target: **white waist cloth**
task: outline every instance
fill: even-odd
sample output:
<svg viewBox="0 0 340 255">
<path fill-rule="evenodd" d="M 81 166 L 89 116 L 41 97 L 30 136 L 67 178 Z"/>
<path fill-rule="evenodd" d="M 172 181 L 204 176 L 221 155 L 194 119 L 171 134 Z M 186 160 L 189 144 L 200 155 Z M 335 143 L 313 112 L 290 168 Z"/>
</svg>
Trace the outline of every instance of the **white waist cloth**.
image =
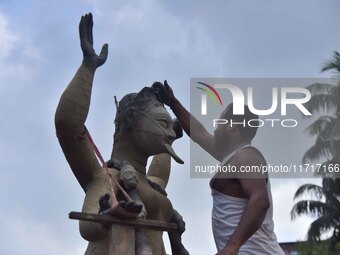
<svg viewBox="0 0 340 255">
<path fill-rule="evenodd" d="M 239 198 L 228 196 L 213 189 L 212 190 L 213 203 L 212 216 L 212 228 L 216 246 L 218 251 L 222 250 L 238 225 L 245 209 L 247 205 L 248 200 L 244 198 Z M 268 178 L 267 186 L 270 202 L 270 207 L 260 228 L 249 238 L 245 244 L 240 247 L 239 255 L 284 255 L 283 251 L 279 245 L 276 236 L 274 232 L 273 213 L 271 192 L 269 179 Z M 232 156 L 228 155 L 228 162 L 234 154 Z"/>
</svg>

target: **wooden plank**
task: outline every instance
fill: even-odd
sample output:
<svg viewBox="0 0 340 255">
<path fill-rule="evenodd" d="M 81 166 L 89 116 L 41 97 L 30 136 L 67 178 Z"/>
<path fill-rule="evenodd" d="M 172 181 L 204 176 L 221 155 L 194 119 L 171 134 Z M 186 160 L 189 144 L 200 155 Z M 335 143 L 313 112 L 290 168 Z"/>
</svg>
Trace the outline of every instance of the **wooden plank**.
<svg viewBox="0 0 340 255">
<path fill-rule="evenodd" d="M 169 223 L 161 221 L 157 221 L 144 219 L 123 219 L 108 215 L 92 214 L 88 213 L 74 212 L 70 212 L 69 214 L 69 218 L 71 219 L 87 221 L 101 223 L 112 223 L 116 224 L 132 226 L 136 228 L 142 228 L 161 231 L 173 231 L 177 229 L 177 224 L 173 223 Z"/>
</svg>

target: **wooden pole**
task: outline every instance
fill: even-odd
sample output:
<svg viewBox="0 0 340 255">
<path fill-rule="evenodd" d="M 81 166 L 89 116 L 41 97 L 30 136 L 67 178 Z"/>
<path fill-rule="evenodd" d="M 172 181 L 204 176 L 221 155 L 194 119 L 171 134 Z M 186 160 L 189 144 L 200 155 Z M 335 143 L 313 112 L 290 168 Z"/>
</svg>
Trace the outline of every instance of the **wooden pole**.
<svg viewBox="0 0 340 255">
<path fill-rule="evenodd" d="M 69 214 L 69 218 L 71 219 L 87 221 L 100 223 L 107 224 L 115 224 L 131 226 L 131 227 L 138 228 L 148 229 L 160 231 L 175 231 L 177 228 L 177 224 L 160 221 L 149 220 L 145 219 L 123 219 L 108 215 L 92 214 L 88 213 L 74 212 L 70 212 Z"/>
</svg>

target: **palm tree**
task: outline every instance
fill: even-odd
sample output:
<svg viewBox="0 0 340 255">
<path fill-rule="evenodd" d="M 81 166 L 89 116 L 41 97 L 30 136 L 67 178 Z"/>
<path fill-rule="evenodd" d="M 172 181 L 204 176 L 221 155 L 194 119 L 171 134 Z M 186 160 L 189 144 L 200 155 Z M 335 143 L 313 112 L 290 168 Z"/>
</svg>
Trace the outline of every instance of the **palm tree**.
<svg viewBox="0 0 340 255">
<path fill-rule="evenodd" d="M 310 91 L 312 96 L 309 102 L 304 105 L 311 113 L 325 113 L 321 116 L 306 129 L 310 136 L 316 136 L 315 144 L 307 150 L 303 157 L 303 163 L 322 162 L 319 160 L 325 160 L 323 163 L 323 167 L 321 173 L 333 177 L 339 177 L 340 149 L 340 82 L 335 85 L 324 83 L 314 83 L 307 87 Z M 336 50 L 332 59 L 322 68 L 322 72 L 331 70 L 334 71 L 336 76 L 340 76 L 340 54 Z M 337 166 L 336 169 L 327 167 L 329 166 Z M 325 169 L 330 171 L 322 171 Z"/>
<path fill-rule="evenodd" d="M 324 113 L 306 129 L 310 136 L 316 137 L 315 144 L 307 150 L 302 159 L 303 163 L 323 162 L 319 174 L 324 174 L 322 186 L 311 184 L 305 184 L 298 188 L 295 194 L 294 199 L 300 198 L 301 196 L 307 194 L 312 195 L 312 200 L 302 200 L 296 203 L 292 209 L 290 218 L 294 219 L 298 216 L 305 214 L 316 218 L 310 225 L 307 235 L 307 240 L 312 241 L 320 241 L 323 235 L 333 230 L 329 245 L 330 252 L 335 252 L 335 246 L 340 240 L 340 179 L 338 179 L 340 170 L 340 140 L 339 136 L 340 132 L 340 82 L 335 85 L 324 83 L 314 83 L 306 88 L 310 90 L 312 97 L 304 106 L 312 113 Z M 340 74 L 340 55 L 336 50 L 332 59 L 322 68 L 322 72 L 331 70 L 335 72 L 338 77 Z"/>
<path fill-rule="evenodd" d="M 333 231 L 331 238 L 329 240 L 329 251 L 334 253 L 336 244 L 340 242 L 340 204 L 339 197 L 335 194 L 339 192 L 340 184 L 340 179 L 324 178 L 321 186 L 313 184 L 305 184 L 298 188 L 293 199 L 299 198 L 304 195 L 311 195 L 312 199 L 310 200 L 301 200 L 295 204 L 291 211 L 291 217 L 293 221 L 298 216 L 305 215 L 309 215 L 316 218 L 311 224 L 308 231 L 307 236 L 307 241 L 320 241 L 323 235 Z"/>
</svg>

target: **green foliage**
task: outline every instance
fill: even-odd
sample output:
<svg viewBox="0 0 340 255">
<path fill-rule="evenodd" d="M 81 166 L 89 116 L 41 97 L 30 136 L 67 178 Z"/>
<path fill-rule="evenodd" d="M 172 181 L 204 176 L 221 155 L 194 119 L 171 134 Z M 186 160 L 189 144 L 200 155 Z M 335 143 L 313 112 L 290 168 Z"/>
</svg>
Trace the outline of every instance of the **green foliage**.
<svg viewBox="0 0 340 255">
<path fill-rule="evenodd" d="M 321 71 L 323 72 L 324 71 L 334 70 L 338 72 L 340 72 L 340 56 L 339 52 L 335 51 L 334 52 L 333 59 L 332 59 L 325 64 Z"/>
<path fill-rule="evenodd" d="M 307 235 L 308 242 L 299 244 L 299 250 L 302 255 L 340 255 L 340 183 L 339 174 L 335 172 L 325 172 L 323 178 L 322 186 L 311 184 L 304 184 L 295 192 L 294 200 L 304 195 L 310 195 L 310 200 L 302 200 L 297 202 L 293 207 L 291 211 L 291 218 L 294 219 L 301 215 L 309 215 L 315 219 L 310 226 Z M 340 134 L 340 81 L 337 85 L 318 83 L 312 84 L 306 88 L 310 90 L 312 97 L 304 106 L 312 113 L 326 113 L 326 115 L 320 117 L 305 129 L 309 135 L 316 138 L 314 145 L 307 150 L 302 159 L 303 163 L 320 163 L 328 169 L 333 166 L 340 163 L 339 149 L 335 149 L 338 145 L 336 142 Z M 322 71 L 334 70 L 339 76 L 340 72 L 340 54 L 335 51 L 333 57 L 324 67 Z M 330 239 L 323 241 L 320 239 L 326 234 L 332 234 Z"/>
<path fill-rule="evenodd" d="M 297 251 L 298 251 L 300 255 L 330 255 L 329 252 L 329 245 L 328 241 L 317 242 L 313 242 L 312 241 L 308 242 L 302 242 L 297 245 Z"/>
<path fill-rule="evenodd" d="M 337 194 L 334 193 L 338 188 L 339 181 L 336 179 L 324 178 L 323 186 L 319 186 L 314 184 L 305 184 L 298 188 L 295 194 L 294 199 L 296 199 L 304 195 L 308 195 L 315 199 L 307 200 L 302 200 L 297 202 L 293 207 L 291 211 L 291 217 L 293 221 L 297 216 L 306 215 L 316 218 L 311 224 L 307 234 L 307 239 L 311 241 L 320 241 L 323 234 L 329 233 L 329 231 L 336 229 L 340 229 L 340 202 L 338 198 Z"/>
<path fill-rule="evenodd" d="M 316 242 L 315 241 L 299 242 L 297 245 L 297 250 L 299 253 L 299 255 L 340 255 L 340 242 L 336 244 L 335 249 L 335 251 L 330 251 L 330 244 L 329 240 L 324 240 L 326 241 Z"/>
<path fill-rule="evenodd" d="M 340 131 L 336 129 L 340 124 L 340 81 L 336 85 L 324 83 L 315 83 L 306 87 L 311 93 L 311 99 L 304 105 L 312 114 L 317 113 L 327 113 L 319 118 L 306 128 L 306 132 L 311 136 L 316 138 L 315 143 L 312 147 L 307 150 L 303 157 L 303 163 L 311 163 L 315 162 L 318 163 L 327 162 L 333 160 L 335 156 L 332 150 L 332 142 L 334 142 Z M 340 55 L 336 50 L 332 59 L 326 63 L 322 70 L 325 71 L 334 70 L 338 76 L 340 73 Z"/>
</svg>

